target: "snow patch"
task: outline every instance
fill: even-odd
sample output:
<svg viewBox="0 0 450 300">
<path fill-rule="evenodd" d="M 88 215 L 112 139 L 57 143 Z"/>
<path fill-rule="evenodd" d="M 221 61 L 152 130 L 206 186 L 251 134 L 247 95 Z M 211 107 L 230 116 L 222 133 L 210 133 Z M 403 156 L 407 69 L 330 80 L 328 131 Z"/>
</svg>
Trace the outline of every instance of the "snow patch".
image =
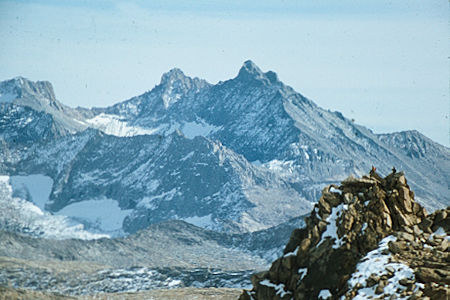
<svg viewBox="0 0 450 300">
<path fill-rule="evenodd" d="M 450 240 L 450 236 L 447 235 L 445 231 L 442 227 L 439 227 L 437 230 L 430 235 L 429 240 L 433 238 L 436 235 L 442 236 L 448 240 L 449 242 Z"/>
<path fill-rule="evenodd" d="M 180 161 L 185 161 L 193 156 L 195 152 L 193 151 L 191 151 L 191 152 L 187 154 L 187 155 L 180 159 Z"/>
<path fill-rule="evenodd" d="M 295 250 L 292 252 L 287 253 L 282 257 L 296 256 L 298 254 L 299 246 L 297 246 Z"/>
<path fill-rule="evenodd" d="M 343 237 L 339 238 L 337 232 L 337 222 L 343 211 L 348 209 L 348 205 L 344 204 L 341 204 L 336 207 L 333 208 L 331 214 L 325 221 L 329 223 L 327 226 L 326 230 L 322 234 L 320 242 L 318 243 L 316 247 L 320 246 L 325 240 L 328 237 L 335 240 L 332 246 L 333 249 L 336 249 L 342 246 L 344 242 L 343 240 L 345 236 L 345 234 Z"/>
<path fill-rule="evenodd" d="M 414 271 L 406 265 L 398 262 L 390 262 L 391 255 L 388 250 L 388 243 L 397 239 L 393 236 L 389 236 L 380 241 L 378 248 L 368 253 L 357 265 L 356 270 L 348 282 L 350 288 L 354 288 L 357 284 L 361 284 L 364 287 L 368 278 L 373 274 L 380 276 L 388 273 L 386 269 L 389 265 L 394 271 L 394 276 L 388 279 L 388 282 L 384 289 L 384 294 L 389 295 L 396 295 L 398 299 L 407 299 L 401 297 L 400 293 L 406 289 L 406 287 L 402 286 L 399 281 L 405 278 L 410 279 L 414 279 Z M 376 285 L 373 286 L 360 289 L 359 288 L 357 296 L 353 299 L 367 299 L 370 297 L 376 297 L 375 291 Z"/>
<path fill-rule="evenodd" d="M 133 210 L 122 210 L 119 206 L 117 201 L 105 198 L 103 199 L 91 200 L 87 200 L 70 204 L 59 211 L 56 214 L 70 217 L 85 224 L 85 225 L 94 229 L 99 229 L 100 231 L 114 234 L 121 231 L 123 221 Z"/>
<path fill-rule="evenodd" d="M 219 130 L 221 127 L 214 126 L 207 123 L 203 121 L 198 122 L 200 123 L 194 122 L 188 122 L 183 125 L 181 129 L 182 132 L 187 138 L 192 139 L 197 136 L 201 136 L 206 137 L 206 136 Z"/>
<path fill-rule="evenodd" d="M 260 160 L 254 160 L 256 161 L 252 161 L 251 164 L 255 166 L 262 166 L 262 164 Z"/>
<path fill-rule="evenodd" d="M 37 206 L 31 202 L 19 197 L 13 197 L 13 189 L 11 185 L 9 176 L 0 176 L 0 227 L 6 230 L 34 236 L 44 237 L 50 239 L 64 239 L 75 238 L 88 240 L 109 237 L 108 235 L 102 234 L 95 234 L 84 230 L 84 226 L 64 216 L 56 216 L 42 210 Z"/>
<path fill-rule="evenodd" d="M 319 299 L 327 299 L 332 296 L 332 295 L 328 289 L 325 289 L 321 290 L 318 296 Z"/>
<path fill-rule="evenodd" d="M 277 285 L 273 283 L 266 279 L 258 283 L 261 285 L 271 287 L 276 291 L 276 295 L 279 295 L 281 299 L 282 298 L 286 295 L 288 295 L 293 294 L 289 291 L 286 291 L 285 289 L 285 285 L 283 284 L 279 284 Z"/>
<path fill-rule="evenodd" d="M 181 280 L 177 280 L 173 279 L 175 280 L 170 280 L 167 285 L 168 287 L 172 287 L 179 286 L 183 283 L 182 282 Z"/>
<path fill-rule="evenodd" d="M 300 268 L 298 271 L 299 276 L 300 274 L 299 282 L 306 276 L 308 269 L 306 268 Z"/>
<path fill-rule="evenodd" d="M 364 233 L 368 226 L 367 222 L 366 224 L 365 222 L 362 227 L 361 231 Z"/>
<path fill-rule="evenodd" d="M 140 207 L 144 207 L 152 210 L 157 208 L 158 201 L 165 200 L 170 201 L 175 195 L 177 191 L 178 190 L 174 188 L 167 192 L 164 192 L 160 194 L 153 196 L 149 197 L 145 197 L 139 202 L 137 206 Z"/>
<path fill-rule="evenodd" d="M 329 190 L 331 193 L 335 193 L 342 194 L 342 191 L 338 189 L 336 189 L 336 188 L 332 186 Z"/>
<path fill-rule="evenodd" d="M 52 188 L 53 184 L 53 180 L 49 177 L 44 175 L 36 174 L 38 175 L 18 176 L 11 176 L 10 181 L 12 188 L 13 192 L 13 196 L 17 196 L 23 199 L 28 200 L 32 202 L 38 207 L 42 210 L 45 210 L 45 205 L 49 198 Z"/>
<path fill-rule="evenodd" d="M 211 214 L 207 215 L 202 217 L 196 216 L 185 218 L 183 218 L 179 219 L 182 220 L 193 225 L 198 226 L 196 227 L 207 228 L 212 229 L 213 228 L 215 224 L 212 218 Z"/>
<path fill-rule="evenodd" d="M 157 128 L 144 128 L 136 126 L 130 126 L 127 122 L 123 120 L 118 116 L 101 113 L 93 118 L 85 120 L 85 121 L 92 127 L 100 130 L 107 134 L 116 136 L 121 137 L 143 135 L 149 135 L 157 133 L 161 129 Z"/>
</svg>

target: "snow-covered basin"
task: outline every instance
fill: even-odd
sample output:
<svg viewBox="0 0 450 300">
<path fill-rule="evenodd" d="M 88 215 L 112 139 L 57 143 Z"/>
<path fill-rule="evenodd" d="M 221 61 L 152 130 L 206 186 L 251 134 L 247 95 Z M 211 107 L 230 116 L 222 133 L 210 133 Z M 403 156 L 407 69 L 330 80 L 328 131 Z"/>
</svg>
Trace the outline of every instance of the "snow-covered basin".
<svg viewBox="0 0 450 300">
<path fill-rule="evenodd" d="M 44 175 L 38 174 L 33 175 L 21 176 L 11 176 L 10 181 L 13 191 L 13 196 L 27 196 L 31 199 L 24 199 L 32 202 L 42 210 L 45 210 L 45 205 L 47 202 L 52 189 L 53 184 L 53 180 L 49 177 Z"/>
<path fill-rule="evenodd" d="M 110 233 L 121 230 L 123 221 L 133 210 L 122 210 L 119 206 L 117 201 L 106 198 L 99 199 L 87 200 L 71 204 L 58 211 L 56 214 L 70 217 L 83 223 L 84 224 L 97 229 L 101 232 Z"/>
<path fill-rule="evenodd" d="M 55 215 L 68 217 L 85 225 L 86 229 L 93 229 L 92 231 L 98 233 L 104 233 L 114 235 L 120 235 L 122 227 L 123 220 L 130 214 L 132 210 L 123 210 L 119 207 L 118 202 L 112 199 L 101 198 L 99 199 L 92 199 L 74 203 L 67 206 L 55 213 Z M 45 206 L 49 199 L 53 184 L 53 180 L 49 177 L 41 174 L 34 174 L 23 176 L 6 176 L 4 180 L 9 180 L 12 190 L 12 196 L 18 198 L 29 201 L 36 205 L 44 214 L 45 210 Z"/>
<path fill-rule="evenodd" d="M 39 199 L 38 202 L 41 207 L 45 206 L 46 199 L 42 197 L 49 193 L 49 178 L 41 175 L 28 178 L 26 176 L 16 177 L 12 180 L 8 175 L 0 177 L 0 223 L 7 228 L 14 228 L 19 231 L 30 235 L 53 239 L 68 239 L 72 238 L 85 239 L 96 239 L 104 237 L 109 237 L 109 235 L 92 233 L 85 230 L 83 225 L 65 216 L 54 215 L 46 212 L 28 199 L 22 199 L 23 194 L 29 198 Z M 31 185 L 30 190 L 26 189 L 27 185 L 41 183 L 39 186 Z M 14 191 L 11 181 L 15 183 L 16 191 Z"/>
</svg>

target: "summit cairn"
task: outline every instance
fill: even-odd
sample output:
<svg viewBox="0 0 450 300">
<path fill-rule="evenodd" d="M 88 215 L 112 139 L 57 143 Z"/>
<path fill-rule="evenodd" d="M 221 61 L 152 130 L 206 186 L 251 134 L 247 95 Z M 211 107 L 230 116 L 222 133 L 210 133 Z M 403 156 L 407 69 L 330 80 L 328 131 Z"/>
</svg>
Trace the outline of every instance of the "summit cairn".
<svg viewBox="0 0 450 300">
<path fill-rule="evenodd" d="M 350 177 L 344 180 L 340 186 L 331 185 L 323 189 L 321 198 L 306 221 L 306 227 L 294 230 L 282 256 L 273 262 L 270 270 L 256 274 L 252 278 L 253 289 L 242 293 L 240 300 L 261 299 L 418 299 L 449 299 L 450 269 L 448 261 L 448 248 L 450 225 L 449 208 L 430 214 L 418 203 L 414 199 L 414 193 L 410 190 L 403 172 L 394 171 L 383 179 L 373 167 L 370 174 L 361 178 Z"/>
</svg>

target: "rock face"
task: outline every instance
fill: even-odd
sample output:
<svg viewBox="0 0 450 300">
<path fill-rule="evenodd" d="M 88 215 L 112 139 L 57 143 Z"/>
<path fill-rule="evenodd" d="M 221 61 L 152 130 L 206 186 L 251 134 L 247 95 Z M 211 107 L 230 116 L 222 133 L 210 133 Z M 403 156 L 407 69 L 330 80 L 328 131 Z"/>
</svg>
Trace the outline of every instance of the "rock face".
<svg viewBox="0 0 450 300">
<path fill-rule="evenodd" d="M 425 209 L 414 200 L 414 194 L 410 189 L 403 173 L 393 173 L 382 179 L 375 171 L 371 171 L 369 176 L 359 178 L 349 177 L 338 186 L 331 185 L 322 191 L 322 195 L 311 214 L 306 220 L 307 227 L 294 230 L 282 256 L 273 262 L 270 270 L 256 274 L 252 278 L 253 289 L 242 294 L 240 300 L 257 299 L 351 299 L 355 298 L 364 299 L 371 297 L 378 299 L 446 299 L 450 282 L 450 269 L 448 263 L 448 234 L 450 230 L 449 208 L 428 215 Z"/>
</svg>

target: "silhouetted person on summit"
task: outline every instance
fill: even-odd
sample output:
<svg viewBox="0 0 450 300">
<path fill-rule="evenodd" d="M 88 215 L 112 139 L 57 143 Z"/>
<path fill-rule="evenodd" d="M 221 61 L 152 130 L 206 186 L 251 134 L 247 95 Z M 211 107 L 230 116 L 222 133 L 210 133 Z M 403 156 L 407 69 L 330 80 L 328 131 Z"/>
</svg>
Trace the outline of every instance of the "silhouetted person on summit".
<svg viewBox="0 0 450 300">
<path fill-rule="evenodd" d="M 377 168 L 372 165 L 372 168 L 369 174 L 370 174 L 370 177 L 374 178 L 379 181 L 382 181 L 382 179 L 380 175 L 378 173 L 377 175 L 376 169 Z"/>
</svg>

